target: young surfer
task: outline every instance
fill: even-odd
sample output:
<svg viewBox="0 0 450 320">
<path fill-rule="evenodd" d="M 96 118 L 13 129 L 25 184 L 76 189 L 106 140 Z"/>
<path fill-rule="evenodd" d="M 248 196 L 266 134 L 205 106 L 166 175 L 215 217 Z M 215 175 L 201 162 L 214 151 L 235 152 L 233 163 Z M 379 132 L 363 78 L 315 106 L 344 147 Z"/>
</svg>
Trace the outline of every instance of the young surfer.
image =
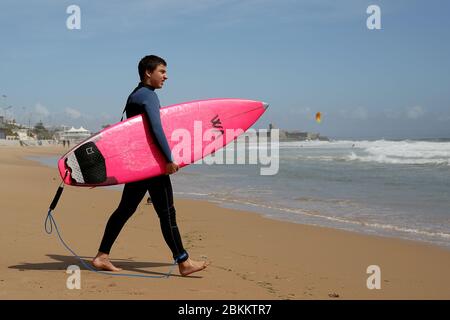
<svg viewBox="0 0 450 320">
<path fill-rule="evenodd" d="M 167 162 L 165 175 L 131 183 L 125 184 L 119 206 L 112 214 L 107 223 L 97 256 L 93 259 L 92 264 L 99 269 L 111 271 L 120 271 L 121 269 L 113 265 L 109 259 L 110 250 L 125 223 L 133 214 L 148 190 L 153 205 L 158 215 L 163 236 L 172 253 L 174 259 L 178 263 L 180 274 L 184 276 L 204 269 L 208 264 L 204 261 L 195 261 L 191 259 L 183 246 L 181 236 L 176 221 L 176 213 L 173 201 L 173 192 L 169 175 L 178 171 L 178 166 L 173 160 L 171 152 L 161 124 L 159 99 L 154 90 L 162 88 L 167 78 L 167 64 L 161 57 L 150 55 L 141 59 L 138 66 L 139 75 L 141 81 L 128 97 L 125 109 L 128 118 L 143 113 L 147 118 L 152 135 L 159 146 Z"/>
</svg>

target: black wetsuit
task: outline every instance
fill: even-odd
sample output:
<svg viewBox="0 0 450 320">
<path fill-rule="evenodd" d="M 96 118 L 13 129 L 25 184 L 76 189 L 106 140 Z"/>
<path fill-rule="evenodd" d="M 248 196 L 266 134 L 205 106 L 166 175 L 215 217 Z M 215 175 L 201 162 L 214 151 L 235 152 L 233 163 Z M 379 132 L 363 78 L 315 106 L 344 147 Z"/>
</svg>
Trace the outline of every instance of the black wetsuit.
<svg viewBox="0 0 450 320">
<path fill-rule="evenodd" d="M 163 175 L 136 182 L 125 184 L 120 204 L 110 217 L 106 226 L 105 231 L 99 250 L 101 252 L 109 254 L 111 248 L 113 244 L 127 220 L 132 216 L 148 190 L 154 207 L 158 215 L 162 232 L 165 240 L 171 251 L 175 260 L 179 263 L 188 259 L 188 255 L 183 246 L 181 238 L 176 221 L 176 213 L 173 201 L 173 191 L 169 175 Z M 140 83 L 138 87 L 134 89 L 128 98 L 125 109 L 128 118 L 140 114 L 145 114 L 149 122 L 149 127 L 153 137 L 160 148 L 164 156 L 168 162 L 172 162 L 172 157 L 170 149 L 161 124 L 160 114 L 159 110 L 160 106 L 159 100 L 152 87 Z"/>
</svg>

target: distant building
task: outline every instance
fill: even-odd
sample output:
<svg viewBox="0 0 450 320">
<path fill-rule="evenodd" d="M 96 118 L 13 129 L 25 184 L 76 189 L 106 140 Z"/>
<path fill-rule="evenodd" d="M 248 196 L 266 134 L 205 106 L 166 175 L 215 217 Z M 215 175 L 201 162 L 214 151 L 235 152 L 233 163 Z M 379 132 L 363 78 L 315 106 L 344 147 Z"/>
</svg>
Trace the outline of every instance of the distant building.
<svg viewBox="0 0 450 320">
<path fill-rule="evenodd" d="M 72 143 L 77 143 L 90 137 L 91 136 L 91 132 L 85 128 L 81 127 L 77 129 L 73 127 L 71 127 L 71 128 L 62 132 L 59 132 L 59 140 L 64 141 L 62 140 L 69 141 Z"/>
<path fill-rule="evenodd" d="M 329 141 L 329 139 L 328 138 L 324 136 L 320 136 L 320 133 L 303 132 L 298 130 L 294 130 L 290 131 L 280 129 L 279 132 L 279 137 L 280 141 L 301 141 L 314 140 Z M 275 129 L 275 127 L 271 122 L 269 125 L 269 133 L 271 129 Z"/>
<path fill-rule="evenodd" d="M 17 129 L 13 131 L 17 134 L 19 140 L 25 140 L 23 141 L 30 140 L 35 140 L 34 137 L 29 134 L 29 130 L 27 129 Z"/>
</svg>

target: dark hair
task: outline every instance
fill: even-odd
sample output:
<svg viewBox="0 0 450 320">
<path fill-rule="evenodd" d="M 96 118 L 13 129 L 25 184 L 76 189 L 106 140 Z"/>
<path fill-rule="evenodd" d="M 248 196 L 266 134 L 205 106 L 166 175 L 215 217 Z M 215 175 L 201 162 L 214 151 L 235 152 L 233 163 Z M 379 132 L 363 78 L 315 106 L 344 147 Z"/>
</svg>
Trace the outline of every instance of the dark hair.
<svg viewBox="0 0 450 320">
<path fill-rule="evenodd" d="M 153 55 L 147 55 L 141 59 L 138 65 L 138 70 L 141 81 L 143 81 L 145 77 L 145 73 L 148 69 L 151 73 L 152 72 L 156 69 L 158 65 L 163 64 L 161 65 L 167 66 L 167 64 L 165 60 L 160 57 Z"/>
</svg>

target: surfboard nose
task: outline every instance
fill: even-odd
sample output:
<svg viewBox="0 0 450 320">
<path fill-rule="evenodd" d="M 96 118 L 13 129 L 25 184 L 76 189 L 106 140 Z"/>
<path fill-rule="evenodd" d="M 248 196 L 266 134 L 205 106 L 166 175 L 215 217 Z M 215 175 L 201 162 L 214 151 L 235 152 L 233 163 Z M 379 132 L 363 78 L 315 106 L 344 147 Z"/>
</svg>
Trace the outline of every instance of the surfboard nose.
<svg viewBox="0 0 450 320">
<path fill-rule="evenodd" d="M 269 104 L 265 102 L 262 102 L 264 110 L 265 109 L 266 110 L 269 106 Z"/>
</svg>

